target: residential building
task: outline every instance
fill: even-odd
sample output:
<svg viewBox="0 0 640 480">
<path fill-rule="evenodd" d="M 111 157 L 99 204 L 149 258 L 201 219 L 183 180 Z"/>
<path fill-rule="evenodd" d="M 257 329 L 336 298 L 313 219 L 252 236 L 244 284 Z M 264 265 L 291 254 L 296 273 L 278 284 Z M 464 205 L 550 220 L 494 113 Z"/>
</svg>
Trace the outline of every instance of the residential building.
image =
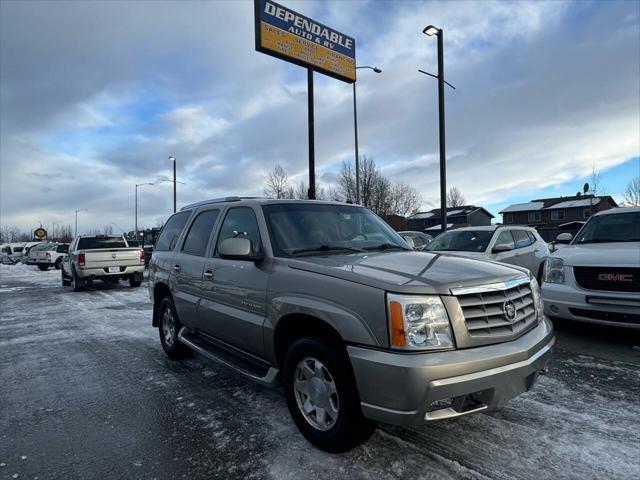
<svg viewBox="0 0 640 480">
<path fill-rule="evenodd" d="M 576 196 L 547 198 L 534 200 L 530 202 L 511 205 L 499 212 L 503 218 L 503 224 L 527 225 L 536 228 L 542 237 L 547 241 L 553 241 L 558 233 L 568 232 L 575 234 L 589 217 L 594 213 L 616 207 L 618 206 L 611 196 L 576 195 Z"/>
<path fill-rule="evenodd" d="M 471 205 L 455 207 L 447 207 L 447 229 L 457 228 L 471 226 L 481 226 L 490 225 L 494 216 L 484 208 Z M 421 231 L 434 236 L 441 233 L 441 223 L 440 208 L 428 211 L 416 213 L 408 218 L 408 230 Z"/>
</svg>

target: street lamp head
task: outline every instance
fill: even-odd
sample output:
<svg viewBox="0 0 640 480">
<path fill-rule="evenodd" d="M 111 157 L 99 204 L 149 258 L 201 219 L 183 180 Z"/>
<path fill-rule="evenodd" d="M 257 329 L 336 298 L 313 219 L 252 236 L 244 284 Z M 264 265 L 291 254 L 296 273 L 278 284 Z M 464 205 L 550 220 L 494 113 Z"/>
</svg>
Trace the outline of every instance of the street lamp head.
<svg viewBox="0 0 640 480">
<path fill-rule="evenodd" d="M 169 160 L 172 161 L 174 161 L 175 163 L 176 159 L 174 156 L 169 156 Z"/>
<path fill-rule="evenodd" d="M 383 71 L 377 67 L 374 67 L 373 70 L 376 73 L 380 73 Z"/>
<path fill-rule="evenodd" d="M 439 28 L 432 25 L 429 25 L 423 29 L 423 33 L 429 36 L 437 35 L 440 33 L 440 29 Z"/>
</svg>

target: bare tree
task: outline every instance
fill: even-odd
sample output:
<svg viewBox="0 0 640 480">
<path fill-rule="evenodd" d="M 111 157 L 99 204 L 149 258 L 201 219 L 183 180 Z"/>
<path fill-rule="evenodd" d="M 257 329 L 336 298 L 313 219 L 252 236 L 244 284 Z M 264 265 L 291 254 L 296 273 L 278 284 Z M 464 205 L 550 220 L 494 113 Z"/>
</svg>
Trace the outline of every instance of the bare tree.
<svg viewBox="0 0 640 480">
<path fill-rule="evenodd" d="M 591 193 L 594 197 L 599 196 L 606 195 L 606 190 L 604 187 L 601 177 L 600 170 L 593 164 L 590 180 L 589 189 L 587 193 Z"/>
<path fill-rule="evenodd" d="M 284 168 L 279 164 L 277 164 L 272 172 L 269 173 L 266 186 L 264 189 L 264 193 L 267 197 L 280 199 L 283 198 L 292 198 L 293 189 L 289 185 L 289 181 L 288 176 Z"/>
<path fill-rule="evenodd" d="M 400 215 L 401 216 L 406 217 L 414 213 L 420 206 L 422 202 L 422 199 L 418 191 L 412 187 L 402 182 L 397 182 L 391 186 L 390 210 L 390 214 Z"/>
<path fill-rule="evenodd" d="M 466 200 L 464 195 L 460 189 L 455 186 L 451 186 L 447 194 L 446 201 L 447 207 L 460 207 L 466 205 Z"/>
<path fill-rule="evenodd" d="M 640 176 L 638 176 L 629 181 L 624 194 L 624 201 L 627 206 L 640 206 Z"/>
</svg>

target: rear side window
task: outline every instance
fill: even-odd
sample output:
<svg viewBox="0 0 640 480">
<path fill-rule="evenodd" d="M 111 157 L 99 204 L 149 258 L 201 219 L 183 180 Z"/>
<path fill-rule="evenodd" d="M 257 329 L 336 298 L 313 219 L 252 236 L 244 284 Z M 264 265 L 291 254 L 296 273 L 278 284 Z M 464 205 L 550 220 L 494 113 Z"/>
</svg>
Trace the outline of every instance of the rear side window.
<svg viewBox="0 0 640 480">
<path fill-rule="evenodd" d="M 190 215 L 190 211 L 185 211 L 174 215 L 167 221 L 162 230 L 155 247 L 155 251 L 168 251 L 174 248 L 183 229 Z"/>
<path fill-rule="evenodd" d="M 245 207 L 231 208 L 227 214 L 222 225 L 218 239 L 216 249 L 216 254 L 222 241 L 228 238 L 243 237 L 248 238 L 251 242 L 253 253 L 260 253 L 262 249 L 260 237 L 259 229 L 254 211 L 250 208 Z"/>
<path fill-rule="evenodd" d="M 201 213 L 194 220 L 187 234 L 182 250 L 185 253 L 201 256 L 205 256 L 208 241 L 212 233 L 217 219 L 219 215 L 219 210 L 208 210 Z"/>
<path fill-rule="evenodd" d="M 57 253 L 68 253 L 69 249 L 69 245 L 59 245 L 56 250 Z"/>
<path fill-rule="evenodd" d="M 513 230 L 513 234 L 515 241 L 516 248 L 522 248 L 530 245 L 533 243 L 530 238 L 527 231 L 523 230 Z"/>
<path fill-rule="evenodd" d="M 533 233 L 529 231 L 527 231 L 527 233 L 531 241 L 531 244 L 535 243 L 537 240 L 537 239 Z"/>
<path fill-rule="evenodd" d="M 78 250 L 100 249 L 111 248 L 126 248 L 127 245 L 122 237 L 87 237 L 85 238 L 80 238 L 78 244 Z"/>
</svg>

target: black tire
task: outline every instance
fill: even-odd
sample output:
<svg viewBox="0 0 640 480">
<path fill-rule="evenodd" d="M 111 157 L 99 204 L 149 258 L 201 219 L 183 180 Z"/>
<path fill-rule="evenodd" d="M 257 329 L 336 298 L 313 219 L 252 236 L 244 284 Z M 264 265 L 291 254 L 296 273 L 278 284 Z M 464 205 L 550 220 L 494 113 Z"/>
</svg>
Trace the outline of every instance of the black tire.
<svg viewBox="0 0 640 480">
<path fill-rule="evenodd" d="M 54 264 L 54 268 L 57 270 L 60 270 L 61 268 L 62 261 L 62 257 L 59 257 Z"/>
<path fill-rule="evenodd" d="M 333 346 L 328 342 L 319 338 L 302 338 L 295 341 L 288 350 L 285 356 L 283 368 L 283 376 L 285 396 L 289 411 L 295 423 L 305 438 L 317 447 L 329 453 L 342 453 L 352 449 L 364 442 L 375 432 L 376 423 L 363 417 L 360 405 L 360 400 L 357 390 L 355 381 L 346 352 Z M 311 424 L 304 416 L 298 404 L 294 387 L 297 366 L 309 357 L 319 360 L 326 368 L 334 383 L 337 396 L 338 412 L 333 424 L 328 430 L 321 430 Z"/>
<path fill-rule="evenodd" d="M 129 283 L 130 287 L 135 288 L 140 287 L 142 283 L 143 282 L 139 280 L 135 280 L 135 279 L 133 276 L 129 278 Z"/>
<path fill-rule="evenodd" d="M 178 340 L 178 334 L 182 326 L 179 320 L 177 312 L 173 301 L 170 296 L 165 296 L 160 302 L 158 306 L 158 327 L 161 345 L 168 357 L 172 359 L 181 359 L 187 357 L 191 353 L 189 348 L 184 344 Z M 164 316 L 168 310 L 171 315 L 173 323 L 173 328 L 167 334 L 164 322 Z"/>
<path fill-rule="evenodd" d="M 86 284 L 84 280 L 80 279 L 77 275 L 75 271 L 76 270 L 72 268 L 71 277 L 71 285 L 73 289 L 74 292 L 77 292 L 84 291 L 85 287 Z"/>
<path fill-rule="evenodd" d="M 66 278 L 64 270 L 64 268 L 62 268 L 60 269 L 61 273 L 62 286 L 69 286 L 71 285 L 71 281 L 70 280 Z"/>
<path fill-rule="evenodd" d="M 47 265 L 39 265 L 37 266 L 40 271 L 47 271 L 49 270 L 49 266 Z"/>
</svg>

